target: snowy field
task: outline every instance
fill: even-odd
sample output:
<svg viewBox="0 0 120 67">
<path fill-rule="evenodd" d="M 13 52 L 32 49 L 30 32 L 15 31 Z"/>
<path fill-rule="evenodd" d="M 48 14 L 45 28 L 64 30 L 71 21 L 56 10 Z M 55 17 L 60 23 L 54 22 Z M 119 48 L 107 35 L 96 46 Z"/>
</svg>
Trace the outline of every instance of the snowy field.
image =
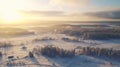
<svg viewBox="0 0 120 67">
<path fill-rule="evenodd" d="M 2 52 L 2 56 L 0 56 L 0 67 L 120 67 L 120 58 L 112 58 L 100 56 L 101 57 L 97 56 L 81 55 L 80 55 L 70 58 L 52 57 L 48 57 L 41 54 L 37 55 L 38 54 L 34 54 L 34 58 L 31 58 L 28 56 L 30 51 L 31 51 L 35 48 L 41 48 L 48 45 L 53 45 L 57 47 L 62 48 L 66 50 L 70 50 L 75 49 L 75 48 L 80 46 L 83 47 L 92 47 L 107 48 L 111 48 L 115 50 L 120 50 L 120 38 L 114 39 L 115 38 L 103 40 L 88 39 L 84 39 L 80 36 L 83 36 L 78 34 L 77 35 L 73 34 L 74 32 L 74 31 L 78 31 L 83 29 L 85 30 L 89 28 L 90 29 L 97 28 L 95 27 L 102 28 L 100 27 L 107 29 L 115 28 L 115 26 L 113 25 L 104 26 L 102 25 L 98 26 L 94 25 L 88 25 L 90 26 L 84 25 L 85 26 L 73 25 L 66 24 L 62 26 L 60 25 L 52 26 L 54 25 L 43 27 L 30 27 L 32 26 L 23 28 L 19 27 L 17 29 L 19 28 L 19 30 L 13 29 L 14 28 L 9 29 L 6 29 L 6 31 L 3 31 L 1 28 L 0 35 L 0 45 L 3 44 L 10 44 L 10 46 L 0 46 L 0 51 Z M 8 33 L 6 32 L 11 32 L 11 34 L 6 34 Z M 120 27 L 116 27 L 117 30 Z M 13 35 L 17 34 L 14 37 Z M 69 31 L 73 31 L 73 32 L 69 32 Z M 4 35 L 4 37 L 1 36 Z M 15 28 L 17 27 L 13 27 Z M 119 34 L 116 35 L 119 35 L 120 33 Z M 12 35 L 10 36 L 8 35 Z M 57 28 L 58 27 L 60 28 Z"/>
</svg>

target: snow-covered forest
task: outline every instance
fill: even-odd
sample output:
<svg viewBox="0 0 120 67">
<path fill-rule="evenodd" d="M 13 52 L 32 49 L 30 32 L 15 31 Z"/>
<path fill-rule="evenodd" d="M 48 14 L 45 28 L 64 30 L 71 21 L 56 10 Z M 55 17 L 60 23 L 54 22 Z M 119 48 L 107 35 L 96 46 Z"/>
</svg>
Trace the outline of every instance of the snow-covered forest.
<svg viewBox="0 0 120 67">
<path fill-rule="evenodd" d="M 7 26 L 9 27 L 4 26 L 0 26 L 0 67 L 12 67 L 16 66 L 23 67 L 120 67 L 120 25 L 119 23 L 115 24 L 114 22 L 112 23 L 64 23 L 66 24 L 61 23 L 57 24 L 41 25 L 18 26 Z"/>
</svg>

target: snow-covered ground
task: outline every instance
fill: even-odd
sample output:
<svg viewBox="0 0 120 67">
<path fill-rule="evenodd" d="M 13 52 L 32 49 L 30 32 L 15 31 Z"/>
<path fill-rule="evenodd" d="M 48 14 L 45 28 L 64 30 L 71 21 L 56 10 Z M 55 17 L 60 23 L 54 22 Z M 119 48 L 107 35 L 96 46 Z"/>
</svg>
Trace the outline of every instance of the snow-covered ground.
<svg viewBox="0 0 120 67">
<path fill-rule="evenodd" d="M 68 36 L 67 36 L 64 34 L 45 34 L 41 35 L 27 36 L 11 38 L 5 39 L 1 39 L 2 42 L 6 41 L 10 42 L 14 45 L 13 47 L 5 48 L 0 48 L 0 49 L 3 53 L 7 53 L 5 54 L 1 57 L 0 64 L 3 65 L 10 61 L 9 60 L 7 57 L 10 56 L 15 56 L 13 57 L 17 60 L 11 61 L 9 62 L 14 63 L 22 62 L 27 64 L 26 65 L 26 66 L 37 67 L 41 66 L 46 67 L 46 66 L 50 67 L 54 66 L 59 67 L 81 67 L 79 66 L 84 67 L 119 67 L 120 65 L 120 61 L 116 61 L 112 59 L 95 57 L 89 56 L 84 56 L 84 55 L 73 57 L 75 58 L 59 58 L 61 57 L 51 58 L 40 55 L 41 56 L 35 56 L 35 58 L 26 58 L 24 57 L 28 56 L 28 52 L 33 50 L 33 48 L 38 47 L 42 47 L 46 45 L 52 45 L 62 48 L 70 50 L 76 48 L 77 46 L 81 46 L 85 47 L 87 46 L 102 47 L 100 48 L 104 47 L 118 49 L 120 48 L 120 40 L 108 40 L 104 41 L 88 40 L 84 40 L 77 42 L 71 42 L 63 41 L 62 38 L 64 37 L 74 39 L 74 37 Z M 51 40 L 47 39 L 49 40 L 43 40 L 33 41 L 36 39 L 42 39 L 47 38 L 45 37 L 52 38 Z M 21 47 L 25 47 L 24 46 L 28 48 L 24 49 Z M 96 44 L 93 44 L 94 43 Z M 22 64 L 21 65 L 22 67 Z M 24 67 L 24 64 L 23 65 Z M 37 65 L 34 65 L 35 64 Z"/>
<path fill-rule="evenodd" d="M 76 37 L 65 35 L 67 34 L 55 33 L 51 33 L 38 34 L 36 31 L 36 34 L 26 35 L 15 37 L 4 38 L 0 38 L 0 42 L 7 42 L 12 43 L 13 46 L 11 47 L 1 47 L 0 50 L 3 54 L 4 55 L 0 57 L 0 67 L 11 67 L 15 66 L 24 67 L 120 67 L 120 58 L 116 59 L 105 57 L 88 56 L 84 55 L 76 56 L 72 58 L 62 58 L 58 57 L 52 58 L 41 55 L 35 55 L 35 58 L 32 58 L 28 57 L 28 53 L 34 49 L 35 48 L 43 47 L 47 45 L 53 45 L 57 47 L 64 48 L 62 49 L 70 50 L 76 48 L 78 46 L 86 47 L 88 46 L 92 47 L 107 48 L 112 48 L 116 50 L 120 50 L 120 39 L 102 40 L 86 40 L 78 39 L 78 41 L 74 41 L 75 38 L 76 40 Z M 14 56 L 14 59 L 9 59 L 8 57 L 10 56 Z M 70 39 L 70 41 L 64 40 L 63 39 L 65 38 Z"/>
</svg>

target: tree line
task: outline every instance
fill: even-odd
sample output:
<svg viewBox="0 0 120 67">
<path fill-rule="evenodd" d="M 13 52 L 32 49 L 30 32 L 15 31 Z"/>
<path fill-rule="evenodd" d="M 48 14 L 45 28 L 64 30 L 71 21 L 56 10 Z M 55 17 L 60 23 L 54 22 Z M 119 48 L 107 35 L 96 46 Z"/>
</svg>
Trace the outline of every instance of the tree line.
<svg viewBox="0 0 120 67">
<path fill-rule="evenodd" d="M 35 48 L 34 51 L 35 53 L 44 55 L 50 57 L 73 57 L 79 55 L 87 55 L 96 56 L 100 56 L 115 57 L 119 57 L 120 55 L 120 50 L 115 50 L 111 48 L 109 49 L 110 48 L 105 48 L 91 47 L 83 47 L 79 46 L 72 50 L 68 50 L 61 48 L 50 45 L 49 45 L 47 46 L 46 46 L 42 48 Z"/>
</svg>

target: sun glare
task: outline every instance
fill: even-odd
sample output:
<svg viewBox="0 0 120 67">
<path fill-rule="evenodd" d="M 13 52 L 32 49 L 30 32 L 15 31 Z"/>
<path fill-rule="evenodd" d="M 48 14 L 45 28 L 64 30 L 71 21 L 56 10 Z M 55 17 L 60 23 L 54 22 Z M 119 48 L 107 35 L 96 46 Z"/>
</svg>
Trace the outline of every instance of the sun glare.
<svg viewBox="0 0 120 67">
<path fill-rule="evenodd" d="M 20 2 L 16 0 L 11 0 L 13 1 L 9 0 L 0 0 L 0 21 L 3 21 L 1 22 L 0 23 L 7 24 L 15 24 L 19 22 L 23 21 L 23 16 L 21 15 L 24 15 L 20 13 L 17 11 L 21 8 L 23 7 L 19 7 L 22 5 L 21 4 Z"/>
<path fill-rule="evenodd" d="M 11 11 L 7 10 L 9 11 L 6 10 L 2 12 L 2 19 L 5 24 L 11 24 L 19 22 L 22 20 L 22 16 L 17 12 L 15 11 Z"/>
</svg>

